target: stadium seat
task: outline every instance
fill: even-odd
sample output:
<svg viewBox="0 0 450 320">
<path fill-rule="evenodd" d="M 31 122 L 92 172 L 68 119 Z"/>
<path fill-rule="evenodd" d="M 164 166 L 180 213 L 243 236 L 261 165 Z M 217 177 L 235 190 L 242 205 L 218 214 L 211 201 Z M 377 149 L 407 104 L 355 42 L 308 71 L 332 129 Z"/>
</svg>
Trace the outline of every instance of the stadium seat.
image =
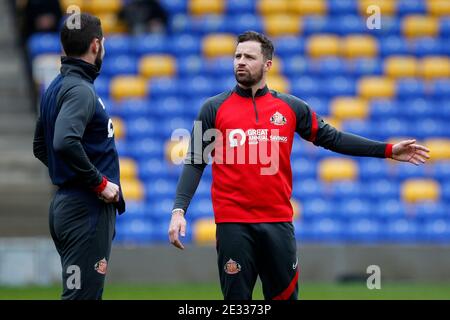
<svg viewBox="0 0 450 320">
<path fill-rule="evenodd" d="M 329 16 L 305 16 L 302 18 L 303 24 L 303 34 L 306 36 L 317 34 L 329 34 L 335 32 L 334 27 L 334 23 Z"/>
<path fill-rule="evenodd" d="M 281 36 L 274 38 L 274 45 L 276 49 L 277 56 L 280 56 L 283 60 L 288 59 L 293 56 L 296 56 L 304 53 L 305 45 L 304 40 L 296 36 Z"/>
<path fill-rule="evenodd" d="M 187 137 L 182 139 L 178 141 L 174 141 L 170 140 L 166 142 L 165 147 L 165 157 L 168 162 L 174 164 L 178 165 L 182 164 L 187 154 L 190 138 L 188 135 Z"/>
<path fill-rule="evenodd" d="M 316 171 L 317 169 L 315 163 L 309 160 L 302 157 L 300 157 L 292 160 L 292 165 L 291 163 L 293 173 L 297 174 L 302 179 L 315 178 L 316 176 Z"/>
<path fill-rule="evenodd" d="M 337 76 L 346 76 L 346 60 L 342 58 L 336 57 L 326 57 L 315 59 L 310 59 L 307 68 L 304 73 L 309 73 L 320 77 Z"/>
<path fill-rule="evenodd" d="M 322 117 L 322 118 L 325 122 L 326 123 L 330 125 L 338 130 L 342 130 L 342 122 L 341 120 L 334 117 Z"/>
<path fill-rule="evenodd" d="M 300 202 L 298 200 L 291 198 L 290 201 L 291 205 L 293 209 L 293 220 L 301 219 L 302 211 L 302 206 Z"/>
<path fill-rule="evenodd" d="M 327 190 L 327 196 L 331 196 L 331 197 L 337 205 L 339 207 L 343 206 L 343 202 L 353 201 L 364 195 L 364 185 L 357 181 L 337 181 L 332 184 Z"/>
<path fill-rule="evenodd" d="M 170 55 L 147 55 L 140 58 L 139 64 L 139 71 L 140 75 L 146 78 L 159 77 L 173 77 L 176 72 L 176 62 L 174 58 Z"/>
<path fill-rule="evenodd" d="M 226 11 L 227 15 L 252 14 L 251 15 L 255 16 L 256 4 L 254 0 L 227 0 L 226 3 Z"/>
<path fill-rule="evenodd" d="M 380 59 L 363 58 L 352 59 L 347 61 L 345 65 L 345 73 L 349 76 L 358 77 L 371 75 L 375 76 L 383 73 L 382 63 L 381 63 Z"/>
<path fill-rule="evenodd" d="M 328 11 L 329 15 L 333 16 L 338 15 L 351 14 L 356 15 L 358 12 L 358 2 L 353 0 L 328 0 Z"/>
<path fill-rule="evenodd" d="M 257 32 L 263 32 L 264 28 L 263 19 L 258 15 L 248 13 L 244 14 L 241 13 L 236 15 L 230 16 L 228 18 L 228 32 L 235 34 L 240 34 L 248 30 L 253 30 Z"/>
<path fill-rule="evenodd" d="M 228 22 L 227 17 L 220 15 L 204 15 L 206 16 L 195 17 L 191 19 L 191 23 L 192 33 L 197 34 L 200 36 L 209 35 L 207 34 L 223 33 L 228 32 L 228 27 L 229 23 Z"/>
<path fill-rule="evenodd" d="M 144 138 L 142 139 L 136 139 L 136 141 L 130 142 L 128 145 L 130 156 L 140 162 L 143 159 L 156 158 L 163 159 L 164 143 L 160 139 L 152 138 Z"/>
<path fill-rule="evenodd" d="M 320 178 L 323 181 L 328 182 L 344 180 L 354 180 L 358 178 L 358 168 L 357 163 L 350 159 L 338 158 L 325 158 L 324 160 L 320 161 L 318 170 Z"/>
<path fill-rule="evenodd" d="M 340 41 L 338 37 L 333 35 L 314 35 L 309 37 L 307 41 L 307 52 L 310 57 L 317 58 L 327 56 L 338 56 L 340 51 Z"/>
<path fill-rule="evenodd" d="M 379 221 L 386 224 L 392 221 L 398 220 L 398 219 L 406 217 L 406 212 L 405 207 L 402 201 L 397 198 L 398 197 L 392 198 L 381 197 L 375 200 L 375 205 L 378 210 L 374 210 L 373 214 L 377 217 Z"/>
<path fill-rule="evenodd" d="M 400 218 L 396 219 L 393 219 L 387 223 L 386 228 L 386 240 L 392 243 L 412 243 L 416 242 L 420 240 L 419 235 L 420 231 L 418 223 L 415 220 L 406 218 Z"/>
<path fill-rule="evenodd" d="M 398 1 L 397 6 L 397 14 L 400 16 L 415 14 L 419 14 L 424 15 L 427 11 L 425 2 L 422 0 L 396 0 Z"/>
<path fill-rule="evenodd" d="M 291 0 L 287 2 L 289 12 L 291 12 L 297 15 L 306 16 L 323 16 L 327 14 L 327 4 L 326 0 L 318 0 L 314 1 L 306 0 Z"/>
<path fill-rule="evenodd" d="M 446 209 L 447 209 L 443 202 L 424 202 L 420 203 L 414 204 L 412 209 L 414 212 L 413 214 L 416 219 L 423 223 L 425 223 L 436 220 L 440 219 L 444 219 L 448 217 L 448 213 Z"/>
<path fill-rule="evenodd" d="M 225 9 L 225 5 L 226 5 L 224 0 L 189 0 L 189 4 L 188 5 L 190 14 L 194 16 L 203 15 L 219 15 L 223 14 Z"/>
<path fill-rule="evenodd" d="M 171 54 L 180 58 L 184 58 L 190 56 L 197 56 L 199 59 L 199 55 L 201 52 L 201 40 L 199 37 L 192 34 L 177 34 L 171 37 L 172 46 L 169 50 Z"/>
<path fill-rule="evenodd" d="M 418 38 L 409 40 L 409 50 L 410 54 L 416 55 L 418 57 L 423 57 L 435 55 L 440 55 L 444 54 L 444 50 L 445 42 L 438 38 L 426 37 Z"/>
<path fill-rule="evenodd" d="M 397 36 L 391 35 L 386 37 L 379 40 L 379 52 L 382 57 L 385 57 L 395 55 L 407 55 L 409 52 L 409 46 L 407 41 L 404 37 L 400 36 Z"/>
<path fill-rule="evenodd" d="M 289 93 L 291 92 L 290 87 L 290 83 L 288 79 L 281 75 L 271 74 L 269 73 L 267 76 L 267 84 L 269 88 L 276 91 L 285 93 Z"/>
<path fill-rule="evenodd" d="M 439 243 L 446 244 L 450 243 L 450 224 L 448 219 L 439 219 L 434 221 L 429 222 L 424 225 L 424 240 L 429 241 L 435 243 Z"/>
<path fill-rule="evenodd" d="M 302 98 L 306 96 L 310 95 L 314 96 L 321 95 L 322 91 L 319 81 L 315 78 L 307 76 L 299 76 L 301 77 L 296 77 L 291 80 L 291 93 L 296 96 Z"/>
<path fill-rule="evenodd" d="M 128 130 L 127 131 L 127 141 L 132 141 L 141 139 L 146 138 L 150 138 L 155 137 L 158 133 L 158 122 L 152 118 L 144 117 L 138 117 L 136 118 L 132 118 L 127 121 Z"/>
<path fill-rule="evenodd" d="M 421 62 L 421 76 L 427 80 L 438 78 L 450 78 L 450 59 L 447 57 L 425 57 Z"/>
<path fill-rule="evenodd" d="M 207 62 L 198 55 L 188 55 L 184 57 L 179 57 L 177 60 L 177 74 L 179 77 L 183 77 L 196 76 L 202 74 L 207 67 Z"/>
<path fill-rule="evenodd" d="M 211 199 L 209 197 L 205 197 L 201 198 L 200 197 L 196 195 L 193 199 L 189 207 L 189 211 L 188 215 L 192 221 L 208 218 L 213 218 L 214 216 Z"/>
<path fill-rule="evenodd" d="M 424 141 L 424 145 L 430 150 L 430 158 L 429 160 L 433 161 L 450 160 L 450 138 L 430 138 Z"/>
<path fill-rule="evenodd" d="M 121 21 L 115 13 L 103 13 L 101 14 L 97 14 L 98 17 L 101 21 L 102 29 L 103 33 L 109 36 L 111 34 L 121 33 L 125 33 L 128 31 L 127 27 L 125 23 Z"/>
<path fill-rule="evenodd" d="M 203 38 L 202 47 L 203 55 L 208 58 L 211 58 L 223 56 L 229 56 L 227 57 L 233 56 L 235 51 L 236 45 L 236 40 L 234 36 L 229 34 L 212 34 Z"/>
<path fill-rule="evenodd" d="M 399 100 L 407 99 L 412 98 L 420 98 L 424 96 L 426 92 L 426 88 L 425 84 L 422 80 L 415 78 L 404 78 L 398 80 L 396 84 L 396 95 Z"/>
<path fill-rule="evenodd" d="M 334 208 L 331 201 L 313 195 L 313 196 L 309 197 L 305 197 L 305 198 L 302 202 L 303 209 L 302 214 L 302 220 L 307 221 L 312 221 L 325 218 L 329 218 L 333 217 L 335 213 Z"/>
<path fill-rule="evenodd" d="M 393 98 L 396 93 L 396 89 L 395 82 L 389 78 L 383 77 L 364 77 L 359 79 L 358 86 L 358 95 L 363 98 L 369 99 L 382 98 Z"/>
<path fill-rule="evenodd" d="M 188 1 L 184 0 L 172 0 L 170 1 L 162 1 L 160 2 L 163 8 L 168 12 L 170 16 L 172 16 L 186 13 L 188 9 Z"/>
<path fill-rule="evenodd" d="M 114 99 L 118 100 L 126 98 L 144 98 L 147 94 L 147 88 L 145 79 L 140 77 L 126 76 L 118 76 L 111 79 L 110 89 L 111 95 Z"/>
<path fill-rule="evenodd" d="M 450 16 L 450 2 L 446 0 L 426 0 L 427 10 L 428 14 L 435 16 Z"/>
<path fill-rule="evenodd" d="M 277 76 L 281 76 L 282 75 L 284 70 L 283 65 L 283 60 L 274 55 L 273 54 L 272 61 L 272 65 L 270 70 L 268 74 L 271 75 Z"/>
<path fill-rule="evenodd" d="M 273 15 L 265 16 L 263 19 L 265 33 L 269 36 L 273 37 L 289 35 L 296 35 L 300 33 L 302 26 L 302 22 L 300 18 L 296 16 L 287 14 L 283 15 Z"/>
<path fill-rule="evenodd" d="M 396 14 L 396 7 L 397 1 L 389 0 L 361 0 L 357 3 L 359 3 L 359 14 L 362 16 L 366 16 L 372 13 L 372 11 L 368 12 L 367 13 L 368 8 L 372 5 L 376 5 L 380 10 L 380 14 L 392 16 Z"/>
<path fill-rule="evenodd" d="M 349 35 L 343 39 L 341 52 L 343 57 L 350 58 L 360 58 L 364 57 L 369 58 L 373 58 L 377 56 L 378 52 L 378 44 L 376 40 L 372 37 L 368 35 Z"/>
<path fill-rule="evenodd" d="M 397 102 L 393 100 L 387 99 L 380 99 L 376 100 L 372 100 L 370 103 L 370 118 L 373 120 L 382 120 L 386 118 L 394 118 L 398 116 L 401 112 L 400 108 Z"/>
<path fill-rule="evenodd" d="M 107 98 L 108 98 L 110 94 L 110 90 L 111 80 L 107 75 L 105 72 L 105 75 L 101 75 L 95 80 L 94 85 L 96 92 L 102 99 Z"/>
<path fill-rule="evenodd" d="M 394 79 L 408 77 L 414 77 L 418 75 L 419 70 L 417 59 L 413 56 L 390 56 L 384 60 L 384 73 L 388 76 Z"/>
<path fill-rule="evenodd" d="M 323 86 L 328 90 L 323 90 L 323 94 L 328 96 L 331 98 L 335 96 L 354 96 L 356 93 L 356 81 L 343 75 L 341 76 L 330 77 L 323 80 Z"/>
<path fill-rule="evenodd" d="M 234 72 L 233 59 L 230 55 L 230 57 L 220 57 L 216 58 L 208 59 L 207 60 L 203 69 L 202 70 L 202 74 L 206 71 L 209 76 L 221 78 L 224 75 L 232 75 Z"/>
<path fill-rule="evenodd" d="M 120 164 L 120 176 L 121 180 L 129 180 L 136 179 L 137 177 L 137 171 L 138 171 L 136 162 L 133 159 L 129 158 L 121 157 L 119 158 Z"/>
<path fill-rule="evenodd" d="M 353 34 L 363 34 L 368 32 L 367 26 L 365 18 L 357 15 L 343 15 L 341 16 L 337 16 L 332 19 L 334 29 L 333 27 L 332 33 L 340 34 L 340 36 L 345 36 Z"/>
<path fill-rule="evenodd" d="M 180 88 L 182 84 L 179 79 L 168 77 L 160 77 L 156 78 L 152 78 L 148 81 L 147 86 L 148 84 L 148 89 L 151 93 L 151 97 L 155 100 L 171 96 L 175 96 L 180 94 Z"/>
<path fill-rule="evenodd" d="M 127 55 L 132 54 L 132 41 L 130 36 L 128 35 L 116 34 L 112 35 L 109 35 L 107 39 L 105 39 L 105 51 L 107 52 L 106 57 L 110 56 Z"/>
<path fill-rule="evenodd" d="M 210 244 L 214 244 L 216 240 L 216 225 L 214 221 L 215 220 L 210 218 L 206 218 L 204 219 L 200 219 L 195 222 L 193 229 L 193 234 L 194 242 L 197 244 L 201 245 Z"/>
<path fill-rule="evenodd" d="M 125 199 L 127 200 L 136 201 L 140 201 L 144 199 L 144 195 L 145 193 L 144 188 L 142 184 L 139 180 L 135 179 L 123 179 L 125 180 L 121 180 L 121 188 Z"/>
<path fill-rule="evenodd" d="M 144 34 L 135 36 L 131 39 L 132 43 L 133 52 L 139 57 L 148 54 L 165 54 L 169 51 L 168 46 L 168 39 L 165 35 L 159 34 Z"/>
<path fill-rule="evenodd" d="M 431 95 L 435 98 L 441 99 L 444 98 L 450 98 L 450 79 L 440 79 L 428 82 L 428 83 L 430 87 Z"/>
<path fill-rule="evenodd" d="M 340 120 L 357 119 L 364 119 L 368 116 L 369 109 L 367 101 L 360 98 L 344 97 L 337 97 L 331 101 L 331 115 L 335 117 Z"/>
<path fill-rule="evenodd" d="M 126 134 L 124 121 L 121 118 L 117 117 L 112 117 L 113 126 L 114 130 L 114 136 L 116 140 L 119 140 L 124 138 Z"/>
<path fill-rule="evenodd" d="M 338 243 L 343 241 L 345 236 L 345 229 L 343 223 L 334 219 L 328 218 L 319 219 L 314 221 L 310 227 L 312 234 L 314 242 Z"/>
<path fill-rule="evenodd" d="M 83 6 L 85 11 L 86 11 L 94 15 L 105 14 L 118 14 L 122 7 L 122 0 L 92 0 L 88 1 L 84 1 Z"/>
<path fill-rule="evenodd" d="M 107 76 L 112 77 L 120 75 L 137 75 L 138 71 L 138 65 L 137 61 L 134 56 L 130 55 L 118 55 L 112 56 L 107 55 L 104 60 L 102 64 L 102 74 Z"/>
<path fill-rule="evenodd" d="M 32 58 L 38 55 L 43 54 L 56 53 L 60 54 L 62 52 L 62 48 L 60 42 L 58 34 L 48 33 L 36 33 L 31 35 L 28 41 L 28 48 Z"/>
<path fill-rule="evenodd" d="M 260 0 L 257 5 L 257 8 L 260 15 L 265 16 L 288 13 L 289 8 L 288 7 L 288 1 L 284 0 Z"/>
<path fill-rule="evenodd" d="M 79 10 L 84 10 L 84 4 L 85 0 L 60 0 L 60 5 L 63 12 L 67 12 L 67 10 L 70 6 L 74 5 L 81 9 Z"/>
<path fill-rule="evenodd" d="M 356 219 L 350 222 L 346 228 L 346 240 L 351 242 L 362 243 L 375 243 L 379 241 L 381 237 L 382 226 L 379 222 L 374 219 L 364 218 L 359 218 L 361 219 Z"/>
<path fill-rule="evenodd" d="M 405 181 L 402 185 L 402 189 L 401 191 L 402 195 L 402 199 L 406 202 L 411 203 L 425 201 L 438 201 L 440 194 L 440 186 L 436 181 L 427 179 L 410 179 Z"/>
<path fill-rule="evenodd" d="M 402 31 L 405 36 L 409 38 L 424 37 L 428 36 L 433 37 L 437 36 L 439 31 L 439 23 L 437 19 L 430 16 L 410 15 L 403 18 L 402 23 Z"/>
</svg>

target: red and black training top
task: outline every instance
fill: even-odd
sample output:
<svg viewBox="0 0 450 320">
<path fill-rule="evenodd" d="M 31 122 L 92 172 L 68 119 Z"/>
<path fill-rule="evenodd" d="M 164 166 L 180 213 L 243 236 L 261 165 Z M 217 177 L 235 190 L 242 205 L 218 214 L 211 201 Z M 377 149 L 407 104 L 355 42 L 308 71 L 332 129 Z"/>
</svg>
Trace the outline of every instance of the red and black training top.
<svg viewBox="0 0 450 320">
<path fill-rule="evenodd" d="M 341 132 L 329 125 L 302 100 L 294 96 L 270 90 L 266 86 L 256 92 L 254 98 L 250 89 L 244 89 L 237 85 L 233 90 L 222 93 L 207 100 L 202 107 L 191 135 L 191 142 L 185 164 L 177 186 L 174 208 L 181 208 L 186 211 L 200 181 L 202 173 L 208 162 L 208 152 L 212 156 L 212 200 L 216 223 L 234 222 L 245 223 L 291 222 L 293 215 L 293 210 L 290 201 L 292 189 L 292 176 L 290 158 L 295 131 L 305 139 L 318 146 L 346 155 L 376 157 L 380 158 L 391 157 L 392 145 Z"/>
</svg>

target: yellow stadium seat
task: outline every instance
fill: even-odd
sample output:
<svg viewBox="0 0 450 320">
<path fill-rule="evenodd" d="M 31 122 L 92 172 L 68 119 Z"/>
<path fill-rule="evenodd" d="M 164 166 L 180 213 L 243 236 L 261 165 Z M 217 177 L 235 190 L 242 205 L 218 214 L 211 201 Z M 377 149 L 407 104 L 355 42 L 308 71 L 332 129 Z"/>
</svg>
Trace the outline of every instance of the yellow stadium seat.
<svg viewBox="0 0 450 320">
<path fill-rule="evenodd" d="M 374 5 L 379 7 L 381 15 L 385 15 L 390 16 L 395 15 L 397 7 L 396 8 L 397 1 L 395 0 L 359 0 L 359 12 L 361 16 L 366 16 L 372 13 L 370 11 L 368 14 L 367 10 L 370 6 Z"/>
<path fill-rule="evenodd" d="M 110 88 L 111 94 L 114 99 L 119 100 L 123 98 L 144 98 L 147 94 L 147 87 L 145 79 L 141 77 L 127 76 L 117 76 L 111 81 Z"/>
<path fill-rule="evenodd" d="M 166 159 L 169 163 L 178 165 L 183 163 L 183 161 L 186 157 L 190 141 L 188 136 L 186 136 L 186 137 L 178 141 L 174 141 L 170 140 L 166 142 L 165 149 L 165 153 Z"/>
<path fill-rule="evenodd" d="M 418 62 L 414 56 L 389 56 L 384 62 L 384 73 L 388 76 L 395 79 L 399 78 L 408 77 L 416 77 L 418 73 Z"/>
<path fill-rule="evenodd" d="M 127 27 L 123 22 L 119 20 L 116 14 L 98 14 L 97 16 L 101 21 L 102 29 L 104 34 L 108 34 L 123 33 L 127 32 Z"/>
<path fill-rule="evenodd" d="M 87 1 L 84 1 L 85 9 L 87 11 L 93 14 L 93 15 L 106 14 L 116 14 L 121 10 L 122 6 L 122 1 L 120 0 L 91 0 Z"/>
<path fill-rule="evenodd" d="M 304 16 L 309 15 L 317 15 L 321 16 L 326 15 L 327 11 L 327 4 L 325 0 L 317 0 L 313 1 L 309 0 L 289 0 L 288 3 L 288 8 L 289 12 L 300 15 Z"/>
<path fill-rule="evenodd" d="M 236 48 L 236 40 L 234 36 L 229 34 L 212 34 L 203 38 L 203 55 L 208 58 L 211 58 L 223 56 L 233 56 Z"/>
<path fill-rule="evenodd" d="M 120 167 L 120 176 L 121 180 L 129 180 L 136 179 L 138 170 L 137 169 L 137 165 L 135 161 L 133 159 L 129 158 L 120 157 L 119 159 Z"/>
<path fill-rule="evenodd" d="M 338 56 L 340 50 L 339 37 L 332 35 L 316 35 L 310 37 L 307 44 L 307 49 L 308 55 L 314 58 L 317 58 L 325 56 Z"/>
<path fill-rule="evenodd" d="M 271 68 L 269 72 L 272 75 L 278 75 L 282 74 L 283 66 L 282 60 L 279 58 L 275 56 L 273 56 L 272 59 L 272 64 Z"/>
<path fill-rule="evenodd" d="M 450 78 L 450 58 L 446 57 L 433 57 L 429 56 L 431 57 L 426 57 L 422 60 L 421 65 L 421 73 L 422 77 L 428 80 L 438 78 Z"/>
<path fill-rule="evenodd" d="M 342 121 L 334 117 L 322 117 L 323 120 L 330 125 L 338 130 L 341 130 L 342 128 Z"/>
<path fill-rule="evenodd" d="M 72 14 L 72 12 L 67 12 L 67 9 L 71 6 L 77 6 L 79 9 L 80 14 L 84 9 L 85 8 L 84 1 L 82 0 L 60 0 L 60 4 L 61 8 L 64 13 Z"/>
<path fill-rule="evenodd" d="M 124 197 L 127 201 L 139 201 L 144 199 L 145 191 L 144 193 L 144 188 L 142 184 L 139 180 L 135 179 L 123 179 L 125 180 L 121 180 L 121 186 Z"/>
<path fill-rule="evenodd" d="M 363 98 L 369 99 L 380 98 L 393 98 L 396 93 L 396 83 L 391 79 L 383 77 L 365 77 L 360 79 L 358 83 L 358 95 Z"/>
<path fill-rule="evenodd" d="M 118 117 L 111 117 L 112 121 L 114 130 L 114 136 L 116 140 L 118 140 L 122 139 L 125 135 L 125 125 L 122 119 Z"/>
<path fill-rule="evenodd" d="M 172 56 L 168 55 L 148 55 L 141 58 L 139 62 L 139 71 L 142 76 L 146 78 L 157 77 L 171 77 L 175 75 L 176 71 L 176 60 Z"/>
<path fill-rule="evenodd" d="M 427 16 L 414 15 L 410 15 L 405 17 L 402 22 L 402 31 L 404 35 L 411 38 L 416 37 L 434 37 L 438 35 L 439 29 L 439 21 L 435 17 Z"/>
<path fill-rule="evenodd" d="M 193 234 L 194 242 L 197 244 L 214 244 L 216 241 L 216 225 L 213 219 L 207 218 L 203 218 L 205 219 L 200 219 L 195 222 L 193 228 Z"/>
<path fill-rule="evenodd" d="M 279 92 L 288 93 L 290 92 L 290 84 L 288 79 L 282 75 L 268 74 L 267 77 L 267 84 L 270 90 L 271 89 Z"/>
<path fill-rule="evenodd" d="M 273 37 L 287 35 L 297 35 L 300 33 L 302 24 L 301 25 L 301 20 L 298 16 L 290 15 L 271 15 L 264 17 L 264 22 L 265 30 L 266 34 Z"/>
<path fill-rule="evenodd" d="M 341 50 L 343 56 L 347 58 L 354 58 L 367 57 L 372 58 L 377 56 L 378 52 L 378 44 L 376 40 L 372 36 L 366 35 L 352 35 L 344 38 L 342 43 Z"/>
<path fill-rule="evenodd" d="M 427 12 L 432 15 L 435 16 L 450 16 L 450 1 L 446 0 L 427 0 Z"/>
<path fill-rule="evenodd" d="M 284 0 L 260 0 L 258 3 L 258 9 L 259 13 L 263 16 L 280 14 L 284 14 L 288 13 L 288 4 L 289 0 L 288 1 Z"/>
<path fill-rule="evenodd" d="M 403 201 L 410 203 L 420 202 L 425 201 L 438 201 L 440 196 L 440 185 L 436 181 L 429 179 L 409 179 L 404 182 L 401 187 L 401 192 Z"/>
<path fill-rule="evenodd" d="M 326 158 L 319 163 L 319 173 L 320 179 L 326 182 L 330 182 L 344 180 L 353 180 L 357 179 L 358 175 L 358 168 L 357 164 L 354 160 L 350 159 L 338 158 Z"/>
<path fill-rule="evenodd" d="M 425 141 L 424 144 L 430 151 L 429 156 L 430 154 L 430 159 L 428 160 L 435 161 L 446 160 L 450 160 L 450 139 L 440 138 L 430 138 Z"/>
<path fill-rule="evenodd" d="M 205 15 L 220 15 L 224 13 L 225 5 L 225 0 L 190 0 L 189 3 L 189 11 L 192 15 L 196 16 Z"/>
<path fill-rule="evenodd" d="M 293 198 L 291 198 L 290 201 L 291 204 L 293 209 L 293 219 L 300 219 L 301 217 L 301 215 L 302 207 L 300 202 Z"/>
<path fill-rule="evenodd" d="M 367 101 L 363 99 L 359 98 L 347 97 L 336 97 L 331 103 L 331 115 L 340 120 L 357 119 L 366 119 L 369 111 L 369 107 Z"/>
</svg>

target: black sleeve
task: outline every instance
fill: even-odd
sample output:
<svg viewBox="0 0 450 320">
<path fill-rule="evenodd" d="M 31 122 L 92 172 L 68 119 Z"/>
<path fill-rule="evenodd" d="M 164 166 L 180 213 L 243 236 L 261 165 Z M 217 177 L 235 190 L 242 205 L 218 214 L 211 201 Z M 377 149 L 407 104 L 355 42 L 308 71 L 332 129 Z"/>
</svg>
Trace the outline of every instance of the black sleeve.
<svg viewBox="0 0 450 320">
<path fill-rule="evenodd" d="M 48 167 L 48 156 L 43 127 L 40 117 L 37 120 L 35 130 L 33 144 L 33 153 L 35 157 L 41 161 L 44 165 Z"/>
<path fill-rule="evenodd" d="M 191 139 L 184 165 L 182 173 L 178 182 L 173 209 L 181 208 L 186 212 L 191 201 L 199 184 L 204 170 L 208 163 L 208 156 L 206 148 L 210 146 L 214 142 L 214 138 L 212 136 L 211 140 L 203 139 L 205 132 L 209 129 L 213 129 L 215 125 L 215 116 L 217 108 L 210 98 L 202 107 L 191 131 Z"/>
<path fill-rule="evenodd" d="M 102 175 L 90 161 L 81 143 L 82 138 L 86 127 L 95 112 L 95 99 L 94 92 L 86 86 L 81 85 L 71 88 L 61 97 L 62 103 L 60 111 L 56 120 L 55 127 L 53 146 L 68 166 L 73 169 L 81 180 L 85 182 L 86 186 L 91 188 L 100 184 L 102 180 Z"/>
<path fill-rule="evenodd" d="M 386 153 L 387 143 L 372 140 L 356 135 L 350 133 L 342 132 L 333 127 L 327 123 L 318 115 L 303 101 L 293 96 L 285 95 L 284 100 L 291 106 L 295 113 L 297 118 L 296 127 L 296 132 L 304 139 L 312 142 L 316 145 L 332 151 L 347 155 L 356 156 L 386 158 Z"/>
</svg>

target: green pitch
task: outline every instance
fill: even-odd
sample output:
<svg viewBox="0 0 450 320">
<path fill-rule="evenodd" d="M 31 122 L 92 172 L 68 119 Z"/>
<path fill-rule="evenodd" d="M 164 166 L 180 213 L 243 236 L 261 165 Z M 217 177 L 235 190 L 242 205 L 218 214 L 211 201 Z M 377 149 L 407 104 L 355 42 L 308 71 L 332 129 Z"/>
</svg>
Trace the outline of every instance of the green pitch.
<svg viewBox="0 0 450 320">
<path fill-rule="evenodd" d="M 362 299 L 366 300 L 379 299 L 405 299 L 409 300 L 414 299 L 450 299 L 450 283 L 436 284 L 390 283 L 382 283 L 381 289 L 368 290 L 364 283 L 334 284 L 312 283 L 306 283 L 300 285 L 300 299 L 314 299 L 318 300 L 331 299 Z M 222 296 L 218 284 L 169 284 L 125 285 L 109 284 L 106 286 L 103 298 L 106 300 L 113 300 L 117 299 L 126 300 L 208 300 L 214 299 L 221 300 Z M 46 300 L 55 299 L 59 299 L 60 290 L 59 286 L 41 287 L 34 286 L 17 288 L 11 287 L 0 287 L 0 299 L 21 299 L 25 300 L 34 299 L 41 299 Z M 254 293 L 254 300 L 262 300 L 263 298 L 261 287 L 258 283 Z"/>
</svg>

